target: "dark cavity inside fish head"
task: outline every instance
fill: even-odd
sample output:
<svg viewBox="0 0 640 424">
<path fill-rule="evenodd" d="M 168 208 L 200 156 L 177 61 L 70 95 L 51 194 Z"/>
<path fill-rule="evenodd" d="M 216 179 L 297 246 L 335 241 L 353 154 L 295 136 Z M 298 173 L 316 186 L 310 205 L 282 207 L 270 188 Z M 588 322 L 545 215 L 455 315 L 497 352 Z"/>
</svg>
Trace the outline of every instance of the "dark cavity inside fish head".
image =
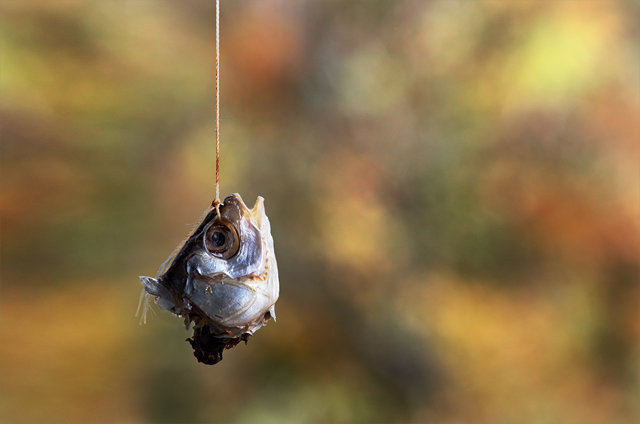
<svg viewBox="0 0 640 424">
<path fill-rule="evenodd" d="M 279 281 L 270 224 L 265 212 L 263 198 L 259 196 L 252 210 L 247 208 L 239 194 L 231 194 L 219 207 L 220 217 L 214 207 L 210 209 L 196 229 L 160 268 L 156 278 L 141 277 L 147 293 L 155 297 L 159 306 L 185 318 L 187 324 L 191 322 L 208 327 L 215 337 L 238 337 L 246 334 L 250 335 L 264 324 L 271 317 L 275 318 L 274 306 L 279 294 Z"/>
</svg>

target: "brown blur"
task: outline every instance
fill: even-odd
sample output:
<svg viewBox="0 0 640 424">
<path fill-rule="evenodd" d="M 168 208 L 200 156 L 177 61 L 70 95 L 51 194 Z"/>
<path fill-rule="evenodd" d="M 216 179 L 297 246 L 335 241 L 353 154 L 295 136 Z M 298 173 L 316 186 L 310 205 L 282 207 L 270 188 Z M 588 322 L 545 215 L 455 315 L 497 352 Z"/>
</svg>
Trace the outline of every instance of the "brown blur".
<svg viewBox="0 0 640 424">
<path fill-rule="evenodd" d="M 205 423 L 349 423 L 353 422 L 606 424 L 640 422 L 640 51 L 639 2 L 619 0 L 477 1 L 440 0 L 342 1 L 235 0 L 222 2 L 221 195 L 239 192 L 250 205 L 262 194 L 272 225 L 280 271 L 281 296 L 277 306 L 278 318 L 214 366 L 199 365 L 193 358 L 181 320 L 157 309 L 143 327 L 134 316 L 141 287 L 137 275 L 151 275 L 189 231 L 214 196 L 215 169 L 214 92 L 214 2 L 204 0 L 6 1 L 0 5 L 0 423 Z"/>
</svg>

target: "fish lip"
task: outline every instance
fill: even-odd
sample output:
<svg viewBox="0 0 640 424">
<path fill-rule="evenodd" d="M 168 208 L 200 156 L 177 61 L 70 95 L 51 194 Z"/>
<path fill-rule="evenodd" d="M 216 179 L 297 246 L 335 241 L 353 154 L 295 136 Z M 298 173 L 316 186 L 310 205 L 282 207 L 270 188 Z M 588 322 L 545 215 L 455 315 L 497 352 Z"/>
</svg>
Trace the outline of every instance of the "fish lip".
<svg viewBox="0 0 640 424">
<path fill-rule="evenodd" d="M 220 271 L 210 274 L 206 274 L 202 273 L 200 268 L 197 265 L 192 268 L 187 267 L 187 280 L 201 281 L 212 284 L 215 283 L 223 284 L 227 284 L 231 281 L 237 281 L 238 279 L 229 274 L 227 271 Z M 196 257 L 198 255 L 193 255 L 192 258 Z"/>
<path fill-rule="evenodd" d="M 232 278 L 225 273 L 219 273 L 213 277 L 200 275 L 196 277 L 193 277 L 194 283 L 202 283 L 212 285 L 216 284 L 219 285 L 228 285 L 240 288 L 245 288 L 251 292 L 255 291 L 242 281 L 237 280 Z"/>
<path fill-rule="evenodd" d="M 201 273 L 196 269 L 193 274 L 188 276 L 186 285 L 185 286 L 185 295 L 188 297 L 197 291 L 197 290 L 206 290 L 206 287 L 201 289 L 197 286 L 210 286 L 216 285 L 221 286 L 231 286 L 244 289 L 255 294 L 255 290 L 244 280 L 248 282 L 252 280 L 243 278 L 239 280 L 235 279 L 226 272 L 218 272 L 212 275 L 205 275 Z"/>
</svg>

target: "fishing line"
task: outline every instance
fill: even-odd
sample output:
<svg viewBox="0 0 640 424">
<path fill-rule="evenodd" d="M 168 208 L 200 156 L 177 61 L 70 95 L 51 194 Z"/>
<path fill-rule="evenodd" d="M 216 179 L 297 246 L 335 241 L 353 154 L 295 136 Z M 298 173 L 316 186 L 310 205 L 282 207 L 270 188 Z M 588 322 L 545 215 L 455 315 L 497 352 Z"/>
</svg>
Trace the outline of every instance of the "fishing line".
<svg viewBox="0 0 640 424">
<path fill-rule="evenodd" d="M 220 163 L 220 49 L 219 45 L 220 37 L 219 33 L 220 25 L 220 4 L 219 0 L 216 0 L 216 22 L 215 26 L 216 32 L 216 72 L 215 76 L 216 84 L 215 88 L 216 94 L 216 193 L 214 201 L 212 202 L 212 206 L 216 209 L 219 219 L 220 217 L 220 213 L 219 209 L 220 203 L 220 177 L 219 173 Z"/>
</svg>

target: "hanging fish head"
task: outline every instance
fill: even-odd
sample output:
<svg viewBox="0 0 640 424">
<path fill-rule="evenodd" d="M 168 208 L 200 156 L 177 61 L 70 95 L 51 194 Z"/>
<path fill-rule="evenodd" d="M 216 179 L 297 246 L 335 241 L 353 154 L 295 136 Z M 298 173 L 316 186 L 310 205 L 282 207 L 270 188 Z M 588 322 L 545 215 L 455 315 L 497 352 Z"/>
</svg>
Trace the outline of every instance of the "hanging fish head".
<svg viewBox="0 0 640 424">
<path fill-rule="evenodd" d="M 160 268 L 156 278 L 140 277 L 144 287 L 145 299 L 153 295 L 158 306 L 184 318 L 187 327 L 194 322 L 194 337 L 189 340 L 199 361 L 212 364 L 222 359 L 222 351 L 244 341 L 270 319 L 275 317 L 275 303 L 279 295 L 278 271 L 269 221 L 265 213 L 263 198 L 259 196 L 252 210 L 248 208 L 238 194 L 232 194 L 225 199 L 218 209 L 212 207 L 197 228 Z"/>
</svg>

